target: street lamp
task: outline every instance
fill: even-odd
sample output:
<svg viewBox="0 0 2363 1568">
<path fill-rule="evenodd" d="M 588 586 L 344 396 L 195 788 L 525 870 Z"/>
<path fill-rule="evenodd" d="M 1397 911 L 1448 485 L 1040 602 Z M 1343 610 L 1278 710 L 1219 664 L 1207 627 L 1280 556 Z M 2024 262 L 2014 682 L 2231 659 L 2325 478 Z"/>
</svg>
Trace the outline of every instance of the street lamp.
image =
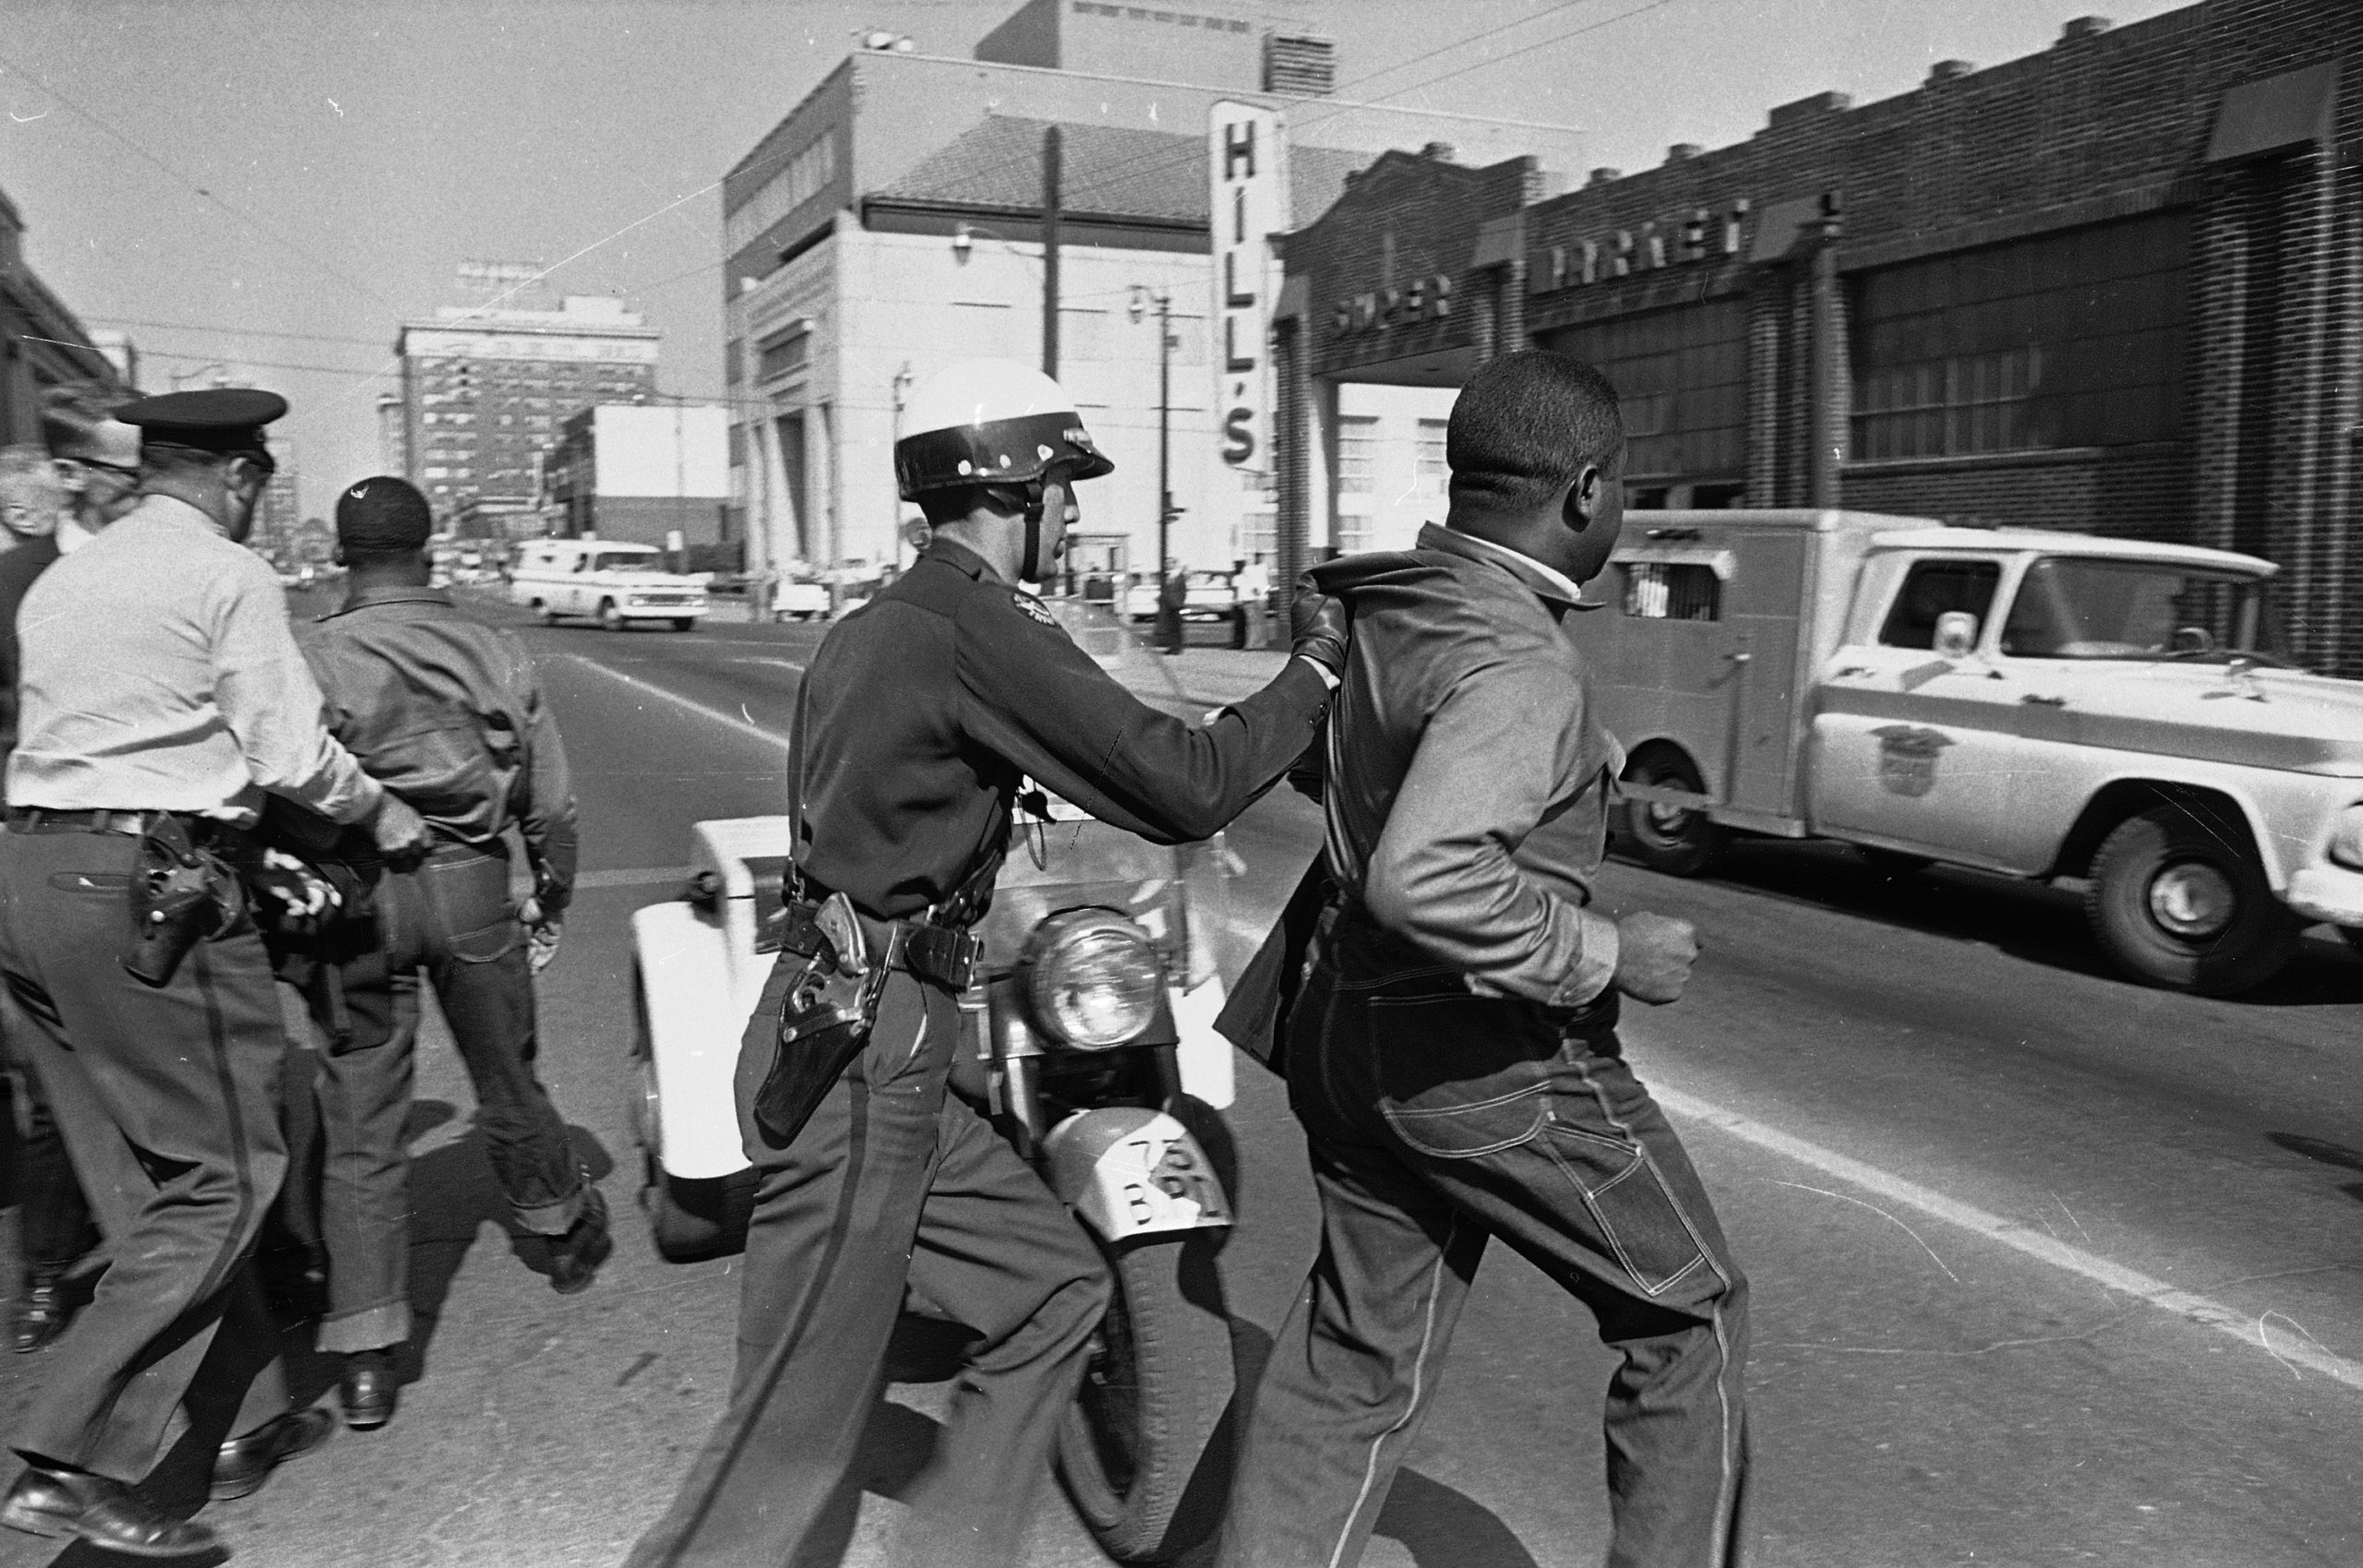
<svg viewBox="0 0 2363 1568">
<path fill-rule="evenodd" d="M 1170 292 L 1163 287 L 1152 292 L 1143 285 L 1133 286 L 1127 314 L 1136 325 L 1146 317 L 1150 303 L 1154 303 L 1159 326 L 1159 377 L 1158 470 L 1159 505 L 1157 580 L 1161 586 L 1170 556 L 1170 529 L 1175 512 L 1170 489 L 1170 362 L 1172 341 L 1170 329 Z"/>
</svg>

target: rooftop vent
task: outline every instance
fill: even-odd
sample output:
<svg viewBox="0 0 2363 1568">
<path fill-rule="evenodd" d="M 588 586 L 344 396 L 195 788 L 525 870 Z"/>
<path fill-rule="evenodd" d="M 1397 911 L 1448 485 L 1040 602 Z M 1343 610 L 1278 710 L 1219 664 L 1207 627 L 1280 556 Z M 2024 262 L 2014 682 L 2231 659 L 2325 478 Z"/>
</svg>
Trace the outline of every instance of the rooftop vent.
<svg viewBox="0 0 2363 1568">
<path fill-rule="evenodd" d="M 1624 172 L 1620 169 L 1606 167 L 1598 167 L 1589 171 L 1588 185 L 1596 186 L 1612 183 L 1624 177 Z"/>
<path fill-rule="evenodd" d="M 1851 95 L 1831 90 L 1772 108 L 1769 112 L 1769 122 L 1771 128 L 1778 129 L 1806 120 L 1849 109 L 1852 104 Z"/>
<path fill-rule="evenodd" d="M 2115 25 L 2111 18 L 2098 16 L 2085 16 L 2073 18 L 2064 24 L 2061 35 L 2062 42 L 2094 37 L 2108 30 Z"/>
<path fill-rule="evenodd" d="M 1327 96 L 1336 87 L 1336 46 L 1334 41 L 1319 37 L 1274 33 L 1265 38 L 1264 71 L 1264 91 L 1305 96 Z"/>
<path fill-rule="evenodd" d="M 1433 161 L 1448 162 L 1453 161 L 1456 150 L 1452 144 L 1439 140 L 1427 142 L 1421 150 L 1421 156 Z"/>
<path fill-rule="evenodd" d="M 1703 150 L 1702 145 L 1684 142 L 1671 145 L 1668 150 L 1667 163 L 1679 163 L 1697 158 Z"/>
<path fill-rule="evenodd" d="M 1937 61 L 1931 66 L 1925 85 L 1932 86 L 1955 80 L 1973 73 L 1976 68 L 1973 62 L 1956 59 Z"/>
</svg>

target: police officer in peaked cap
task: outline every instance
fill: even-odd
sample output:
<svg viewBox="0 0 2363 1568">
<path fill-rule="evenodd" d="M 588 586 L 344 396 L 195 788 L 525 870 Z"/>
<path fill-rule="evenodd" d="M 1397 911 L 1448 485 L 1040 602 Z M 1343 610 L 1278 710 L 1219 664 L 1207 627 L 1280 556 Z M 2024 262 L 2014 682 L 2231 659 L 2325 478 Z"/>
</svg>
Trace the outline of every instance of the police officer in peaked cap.
<svg viewBox="0 0 2363 1568">
<path fill-rule="evenodd" d="M 1110 1287 L 1102 1260 L 1079 1225 L 982 1115 L 945 1089 L 958 1035 L 956 998 L 975 952 L 964 933 L 987 904 L 1027 775 L 1098 818 L 1164 844 L 1209 837 L 1263 793 L 1310 745 L 1343 662 L 1343 617 L 1329 601 L 1305 602 L 1296 654 L 1268 687 L 1197 726 L 1145 706 L 1088 656 L 1021 582 L 1050 579 L 1078 511 L 1076 484 L 1112 472 L 1057 382 L 1016 362 L 980 359 L 943 369 L 918 390 L 894 452 L 900 493 L 925 510 L 933 536 L 915 565 L 828 634 L 804 676 L 789 814 L 798 820 L 791 916 L 838 892 L 850 902 L 872 952 L 917 954 L 888 974 L 868 1046 L 795 1135 L 783 1142 L 757 1117 L 757 1095 L 776 1058 L 780 1012 L 805 962 L 785 952 L 745 1032 L 736 1082 L 743 1140 L 760 1178 L 742 1287 L 737 1372 L 728 1406 L 668 1513 L 641 1539 L 630 1561 L 640 1568 L 790 1562 L 812 1535 L 855 1451 L 906 1288 L 979 1333 L 934 1459 L 911 1493 L 913 1541 L 899 1543 L 898 1562 L 999 1564 L 1014 1560 L 1062 1410 L 1074 1395 Z"/>
<path fill-rule="evenodd" d="M 248 833 L 270 794 L 367 831 L 389 856 L 427 848 L 426 825 L 322 728 L 322 696 L 294 642 L 276 573 L 242 545 L 274 466 L 263 432 L 288 406 L 270 391 L 223 389 L 146 398 L 114 415 L 142 430 L 140 504 L 34 581 L 19 609 L 19 726 L 6 772 L 6 832 L 0 832 L 0 969 L 23 1014 L 54 1114 L 108 1241 L 109 1265 L 93 1299 L 48 1353 L 48 1375 L 8 1439 L 27 1466 L 0 1502 L 0 1526 L 150 1558 L 210 1550 L 219 1545 L 208 1526 L 166 1513 L 135 1489 L 161 1457 L 174 1407 L 186 1399 L 192 1422 L 239 1401 L 212 1466 L 211 1496 L 242 1497 L 328 1432 L 325 1412 L 293 1409 L 249 1253 L 287 1166 L 277 1110 L 284 1035 L 268 953 L 245 880 L 260 857 Z"/>
</svg>

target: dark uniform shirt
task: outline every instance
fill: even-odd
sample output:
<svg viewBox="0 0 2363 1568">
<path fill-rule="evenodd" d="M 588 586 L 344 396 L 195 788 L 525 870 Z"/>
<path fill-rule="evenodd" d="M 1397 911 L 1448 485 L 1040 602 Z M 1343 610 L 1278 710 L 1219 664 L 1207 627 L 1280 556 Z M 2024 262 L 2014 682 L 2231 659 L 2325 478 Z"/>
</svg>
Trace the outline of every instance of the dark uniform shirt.
<svg viewBox="0 0 2363 1568">
<path fill-rule="evenodd" d="M 938 539 L 908 571 L 827 636 L 807 673 L 801 772 L 805 819 L 798 862 L 806 877 L 880 918 L 907 919 L 947 899 L 977 868 L 1002 853 L 1021 778 L 1026 775 L 1098 818 L 1164 844 L 1210 837 L 1268 787 L 1309 744 L 1326 704 L 1327 685 L 1311 662 L 1292 659 L 1277 680 L 1201 728 L 1146 706 L 1097 664 L 1037 600 L 997 577 L 976 553 Z"/>
<path fill-rule="evenodd" d="M 512 634 L 480 622 L 456 607 L 445 592 L 423 587 L 385 587 L 357 590 L 342 608 L 305 628 L 299 641 L 326 697 L 329 727 L 371 774 L 413 806 L 444 841 L 486 847 L 512 822 L 519 828 L 536 874 L 537 896 L 551 914 L 563 908 L 571 895 L 577 854 L 576 811 L 567 759 L 529 660 Z"/>
</svg>

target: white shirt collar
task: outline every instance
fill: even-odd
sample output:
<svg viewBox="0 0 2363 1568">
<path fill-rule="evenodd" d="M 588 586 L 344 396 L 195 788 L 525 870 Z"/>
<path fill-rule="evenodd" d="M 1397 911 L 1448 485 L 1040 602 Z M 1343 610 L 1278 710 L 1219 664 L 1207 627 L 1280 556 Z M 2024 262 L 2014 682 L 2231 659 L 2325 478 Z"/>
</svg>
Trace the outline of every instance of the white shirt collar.
<svg viewBox="0 0 2363 1568">
<path fill-rule="evenodd" d="M 1535 571 L 1563 592 L 1567 601 L 1574 604 L 1583 603 L 1580 587 L 1559 570 L 1526 554 L 1472 533 L 1462 533 L 1457 535 L 1484 550 L 1516 560 Z"/>
</svg>

